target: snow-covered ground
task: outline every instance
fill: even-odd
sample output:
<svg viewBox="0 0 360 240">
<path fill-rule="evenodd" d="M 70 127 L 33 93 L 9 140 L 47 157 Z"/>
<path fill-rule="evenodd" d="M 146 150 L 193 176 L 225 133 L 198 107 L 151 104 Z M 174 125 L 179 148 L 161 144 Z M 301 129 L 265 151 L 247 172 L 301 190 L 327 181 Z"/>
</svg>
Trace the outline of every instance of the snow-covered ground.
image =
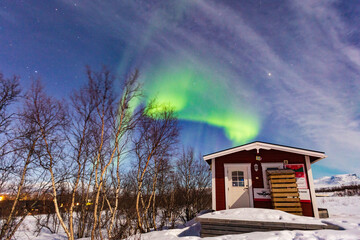
<svg viewBox="0 0 360 240">
<path fill-rule="evenodd" d="M 284 231 L 262 232 L 257 232 L 235 235 L 229 235 L 212 238 L 201 238 L 204 239 L 218 239 L 223 240 L 244 239 L 248 240 L 252 239 L 271 240 L 287 240 L 292 239 L 296 240 L 319 239 L 360 239 L 360 196 L 354 196 L 352 197 L 334 197 L 318 198 L 319 207 L 327 208 L 331 218 L 321 220 L 343 227 L 346 230 L 328 230 L 306 231 Z M 199 240 L 200 228 L 199 224 L 195 223 L 189 224 L 189 226 L 179 229 L 168 230 L 148 233 L 141 236 L 141 239 L 148 240 L 156 239 L 167 240 L 195 239 Z M 286 219 L 289 217 L 285 213 L 284 216 L 287 221 L 293 220 L 302 222 L 303 221 L 313 222 L 318 220 L 311 218 L 294 216 L 293 219 Z M 271 216 L 261 216 L 266 220 L 280 218 L 275 214 Z M 259 215 L 250 216 L 248 215 L 244 218 L 248 219 L 259 220 Z M 224 211 L 229 217 L 234 218 L 234 213 L 240 210 L 235 210 L 233 213 Z M 256 213 L 261 214 L 261 209 L 255 209 L 255 211 L 260 211 L 260 213 L 256 212 Z"/>
<path fill-rule="evenodd" d="M 360 196 L 354 196 L 350 197 L 328 197 L 318 198 L 318 203 L 319 207 L 328 209 L 330 218 L 321 220 L 341 226 L 345 229 L 340 231 L 332 230 L 302 231 L 284 231 L 262 232 L 258 232 L 236 235 L 229 235 L 213 238 L 202 238 L 205 239 L 218 239 L 223 240 L 244 239 L 248 240 L 252 239 L 271 240 L 292 239 L 296 240 L 317 239 L 360 239 Z M 176 229 L 153 232 L 131 238 L 131 239 L 166 240 L 200 240 L 200 225 L 193 220 L 186 224 L 186 226 L 182 226 Z M 66 239 L 65 233 L 59 234 L 52 234 L 44 228 L 37 237 L 33 232 L 36 221 L 33 216 L 29 216 L 21 228 L 15 235 L 16 239 L 44 239 L 59 240 Z M 315 219 L 304 217 L 306 218 L 280 213 L 275 213 L 279 211 L 272 210 L 275 214 L 270 214 L 260 209 L 250 209 L 254 214 L 247 214 L 245 219 L 259 220 L 260 217 L 266 220 L 272 220 L 281 219 L 282 221 L 299 222 L 305 221 L 314 223 L 320 221 Z M 245 211 L 240 209 L 232 211 L 223 211 L 223 214 L 218 212 L 210 215 L 217 217 L 224 215 L 228 217 L 235 218 L 237 214 L 245 213 Z"/>
<path fill-rule="evenodd" d="M 15 234 L 14 239 L 21 240 L 36 240 L 60 240 L 67 239 L 65 232 L 60 227 L 59 232 L 59 234 L 55 234 L 51 233 L 51 231 L 45 228 L 42 229 L 40 233 L 36 233 L 36 218 L 33 216 L 28 216 L 24 221 L 17 232 Z"/>
</svg>

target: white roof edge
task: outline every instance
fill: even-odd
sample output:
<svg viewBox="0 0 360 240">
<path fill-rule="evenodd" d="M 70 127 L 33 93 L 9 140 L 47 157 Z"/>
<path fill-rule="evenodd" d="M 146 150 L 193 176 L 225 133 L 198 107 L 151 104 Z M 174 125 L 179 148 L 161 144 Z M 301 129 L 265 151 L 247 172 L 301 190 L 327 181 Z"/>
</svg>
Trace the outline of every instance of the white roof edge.
<svg viewBox="0 0 360 240">
<path fill-rule="evenodd" d="M 245 150 L 247 151 L 255 149 L 262 149 L 271 150 L 269 149 L 277 150 L 294 153 L 304 155 L 315 157 L 318 157 L 318 159 L 314 161 L 313 162 L 313 163 L 327 157 L 324 153 L 308 150 L 284 146 L 266 143 L 259 142 L 255 142 L 249 144 L 237 147 L 222 151 L 211 154 L 203 157 L 204 161 L 208 160 L 222 156 Z"/>
</svg>

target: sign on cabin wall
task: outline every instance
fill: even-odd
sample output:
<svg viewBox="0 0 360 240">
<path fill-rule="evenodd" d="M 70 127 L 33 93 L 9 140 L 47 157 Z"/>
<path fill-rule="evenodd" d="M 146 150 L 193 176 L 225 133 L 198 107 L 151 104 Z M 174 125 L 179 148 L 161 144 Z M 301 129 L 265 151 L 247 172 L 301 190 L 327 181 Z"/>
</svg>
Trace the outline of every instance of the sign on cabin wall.
<svg viewBox="0 0 360 240">
<path fill-rule="evenodd" d="M 284 166 L 285 168 L 294 170 L 295 172 L 296 181 L 298 186 L 298 189 L 308 189 L 308 186 L 305 173 L 305 169 L 304 164 L 288 164 Z"/>
<path fill-rule="evenodd" d="M 267 188 L 254 188 L 254 199 L 257 200 L 271 200 L 271 190 Z M 310 198 L 310 194 L 309 189 L 298 189 L 299 195 L 300 200 L 303 201 L 311 200 Z"/>
<path fill-rule="evenodd" d="M 270 201 L 271 197 L 271 194 L 270 189 L 266 188 L 254 188 L 254 198 L 255 200 L 260 199 L 269 199 Z"/>
<path fill-rule="evenodd" d="M 310 198 L 310 194 L 309 189 L 298 189 L 299 195 L 299 197 L 301 201 L 304 200 L 311 200 Z"/>
</svg>

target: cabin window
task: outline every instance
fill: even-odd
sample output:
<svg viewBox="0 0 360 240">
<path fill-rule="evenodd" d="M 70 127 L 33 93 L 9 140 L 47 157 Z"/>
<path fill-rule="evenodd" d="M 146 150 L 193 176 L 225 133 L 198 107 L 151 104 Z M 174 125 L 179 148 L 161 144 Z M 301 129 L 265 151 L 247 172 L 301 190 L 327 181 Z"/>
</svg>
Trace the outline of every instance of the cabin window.
<svg viewBox="0 0 360 240">
<path fill-rule="evenodd" d="M 235 187 L 243 187 L 244 185 L 244 172 L 242 171 L 232 171 L 232 186 Z"/>
</svg>

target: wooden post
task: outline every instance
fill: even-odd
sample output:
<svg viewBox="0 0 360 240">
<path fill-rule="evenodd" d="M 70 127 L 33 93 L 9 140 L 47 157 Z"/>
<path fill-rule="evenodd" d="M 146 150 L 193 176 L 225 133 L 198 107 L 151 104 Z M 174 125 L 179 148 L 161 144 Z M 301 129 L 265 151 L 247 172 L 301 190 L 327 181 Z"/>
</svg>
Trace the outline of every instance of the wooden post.
<svg viewBox="0 0 360 240">
<path fill-rule="evenodd" d="M 310 196 L 311 198 L 312 206 L 315 218 L 319 218 L 319 214 L 317 204 L 315 191 L 315 187 L 314 186 L 312 172 L 311 168 L 310 157 L 309 156 L 305 156 L 305 164 L 307 172 L 309 183 Z"/>
</svg>

